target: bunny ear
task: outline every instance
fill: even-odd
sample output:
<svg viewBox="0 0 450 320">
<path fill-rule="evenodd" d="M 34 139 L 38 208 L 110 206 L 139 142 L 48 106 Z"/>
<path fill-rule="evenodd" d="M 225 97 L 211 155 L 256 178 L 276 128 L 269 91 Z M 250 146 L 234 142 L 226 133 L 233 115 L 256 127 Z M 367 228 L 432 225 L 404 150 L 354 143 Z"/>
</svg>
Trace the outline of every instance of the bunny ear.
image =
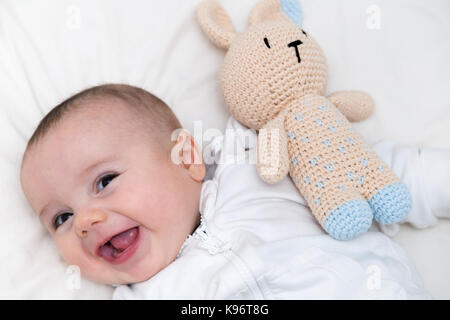
<svg viewBox="0 0 450 320">
<path fill-rule="evenodd" d="M 298 0 L 280 0 L 281 11 L 286 15 L 295 23 L 300 27 L 301 27 L 302 23 L 302 11 L 299 3 Z"/>
<path fill-rule="evenodd" d="M 250 14 L 249 22 L 249 26 L 255 25 L 260 22 L 271 20 L 287 20 L 287 17 L 281 11 L 280 4 L 280 0 L 260 0 L 253 8 Z"/>
<path fill-rule="evenodd" d="M 211 41 L 217 46 L 224 49 L 228 49 L 236 34 L 236 32 L 229 17 L 221 5 L 215 0 L 206 0 L 200 4 L 197 10 L 197 17 L 202 29 Z"/>
<path fill-rule="evenodd" d="M 255 24 L 259 22 L 270 20 L 291 20 L 299 26 L 301 26 L 302 15 L 300 6 L 297 0 L 260 0 L 254 7 L 250 15 L 249 24 L 250 26 Z"/>
</svg>

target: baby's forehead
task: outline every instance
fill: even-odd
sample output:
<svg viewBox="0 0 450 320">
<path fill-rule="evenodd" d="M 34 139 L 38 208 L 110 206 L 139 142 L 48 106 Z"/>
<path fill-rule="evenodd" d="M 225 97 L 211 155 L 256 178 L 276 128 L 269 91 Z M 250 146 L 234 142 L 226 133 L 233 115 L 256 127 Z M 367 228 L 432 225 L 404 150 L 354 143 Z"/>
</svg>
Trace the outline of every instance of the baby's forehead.
<svg viewBox="0 0 450 320">
<path fill-rule="evenodd" d="M 113 122 L 126 123 L 132 121 L 136 122 L 144 117 L 144 110 L 125 101 L 115 97 L 106 96 L 102 97 L 95 97 L 85 101 L 77 102 L 76 107 L 72 108 L 61 120 L 63 123 L 65 119 L 70 121 L 72 117 L 78 120 L 88 121 L 89 124 L 96 124 L 102 121 L 105 122 Z"/>
<path fill-rule="evenodd" d="M 73 112 L 62 117 L 56 126 L 52 128 L 35 144 L 28 150 L 23 162 L 21 173 L 22 183 L 35 193 L 39 193 L 40 188 L 35 187 L 41 184 L 43 180 L 54 181 L 59 181 L 62 175 L 67 179 L 75 178 L 85 168 L 103 159 L 118 159 L 130 154 L 131 147 L 134 151 L 133 156 L 139 156 L 139 150 L 145 150 L 149 148 L 142 148 L 143 144 L 147 147 L 148 140 L 142 130 L 137 124 L 139 119 L 124 106 L 111 105 L 116 101 L 103 100 L 85 104 L 80 108 Z"/>
<path fill-rule="evenodd" d="M 66 133 L 69 134 L 74 138 L 79 138 L 93 134 L 99 134 L 113 137 L 119 135 L 124 135 L 128 136 L 133 135 L 142 135 L 151 126 L 149 117 L 145 110 L 141 110 L 134 106 L 131 106 L 126 102 L 119 99 L 109 98 L 97 99 L 88 101 L 78 106 L 62 117 L 59 122 L 55 127 L 56 130 L 48 130 L 47 135 Z"/>
<path fill-rule="evenodd" d="M 134 109 L 118 99 L 104 98 L 106 99 L 97 99 L 81 104 L 66 114 L 35 143 L 28 151 L 24 158 L 24 162 L 30 158 L 45 158 L 51 154 L 55 154 L 59 152 L 63 152 L 83 154 L 89 150 L 93 151 L 100 150 L 106 146 L 117 146 L 122 142 L 132 140 L 137 144 L 140 137 L 146 136 L 142 133 L 145 129 L 142 118 Z"/>
<path fill-rule="evenodd" d="M 40 124 L 41 129 L 37 129 L 30 141 L 23 159 L 22 169 L 29 158 L 34 159 L 30 162 L 39 162 L 45 165 L 51 157 L 56 158 L 64 152 L 78 155 L 86 154 L 86 150 L 92 150 L 93 153 L 106 147 L 120 149 L 127 145 L 144 146 L 145 150 L 151 145 L 152 152 L 165 152 L 171 148 L 171 135 L 167 121 L 162 121 L 155 113 L 148 110 L 148 106 L 142 103 L 133 103 L 127 99 L 105 95 L 98 95 L 93 97 L 83 98 L 76 100 L 70 104 L 61 112 L 57 112 L 55 117 L 52 113 L 56 107 L 43 119 L 45 125 Z"/>
</svg>

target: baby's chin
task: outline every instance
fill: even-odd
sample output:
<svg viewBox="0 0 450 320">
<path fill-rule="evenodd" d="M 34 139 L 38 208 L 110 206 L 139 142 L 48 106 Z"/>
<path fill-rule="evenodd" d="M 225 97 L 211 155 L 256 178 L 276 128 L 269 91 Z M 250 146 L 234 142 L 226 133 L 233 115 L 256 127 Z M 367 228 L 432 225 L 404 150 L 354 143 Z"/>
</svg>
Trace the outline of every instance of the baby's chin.
<svg viewBox="0 0 450 320">
<path fill-rule="evenodd" d="M 108 265 L 106 268 L 104 264 L 101 269 L 100 269 L 95 272 L 92 271 L 85 276 L 93 282 L 109 285 L 129 285 L 146 281 L 150 279 L 167 266 L 176 258 L 176 254 L 172 257 L 167 256 L 158 261 L 153 257 L 148 254 L 142 257 L 136 257 L 137 262 L 128 266 L 122 266 Z M 109 269 L 108 271 L 104 269 Z"/>
<path fill-rule="evenodd" d="M 154 266 L 148 265 L 150 266 L 141 265 L 135 266 L 131 270 L 125 271 L 120 271 L 112 269 L 107 272 L 100 272 L 100 274 L 96 272 L 80 272 L 88 279 L 96 283 L 115 286 L 120 285 L 126 285 L 143 282 L 152 278 L 158 272 L 166 266 L 163 266 L 155 270 Z"/>
</svg>

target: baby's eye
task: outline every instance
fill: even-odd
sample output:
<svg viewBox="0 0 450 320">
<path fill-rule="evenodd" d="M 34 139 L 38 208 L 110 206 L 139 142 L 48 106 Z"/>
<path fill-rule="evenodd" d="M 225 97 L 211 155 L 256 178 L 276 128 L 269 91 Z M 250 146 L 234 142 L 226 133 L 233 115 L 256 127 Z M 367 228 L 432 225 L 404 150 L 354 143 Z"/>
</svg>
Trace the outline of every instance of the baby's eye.
<svg viewBox="0 0 450 320">
<path fill-rule="evenodd" d="M 303 30 L 302 29 L 302 33 L 307 37 L 307 33 Z"/>
<path fill-rule="evenodd" d="M 96 184 L 96 191 L 98 192 L 100 191 L 108 185 L 112 180 L 118 176 L 117 174 L 107 174 L 99 179 Z"/>
<path fill-rule="evenodd" d="M 57 215 L 54 221 L 54 226 L 55 230 L 60 226 L 74 214 L 67 212 Z"/>
<path fill-rule="evenodd" d="M 270 46 L 267 38 L 265 36 L 264 41 L 265 45 L 270 49 Z"/>
</svg>

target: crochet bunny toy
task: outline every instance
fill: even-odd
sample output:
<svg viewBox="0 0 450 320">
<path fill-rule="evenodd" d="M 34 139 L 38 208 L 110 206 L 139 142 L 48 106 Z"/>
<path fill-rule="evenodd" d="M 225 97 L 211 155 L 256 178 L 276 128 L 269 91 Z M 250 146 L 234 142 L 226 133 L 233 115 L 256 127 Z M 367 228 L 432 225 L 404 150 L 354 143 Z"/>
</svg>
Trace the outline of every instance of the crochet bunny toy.
<svg viewBox="0 0 450 320">
<path fill-rule="evenodd" d="M 299 3 L 291 0 L 262 0 L 255 5 L 250 15 L 248 31 L 237 33 L 223 7 L 215 0 L 207 0 L 200 4 L 197 12 L 200 25 L 205 33 L 214 44 L 227 51 L 220 73 L 220 85 L 226 105 L 234 118 L 248 127 L 258 131 L 258 173 L 266 183 L 276 183 L 284 179 L 288 173 L 307 202 L 313 214 L 324 230 L 336 239 L 343 240 L 351 239 L 368 230 L 374 217 L 380 224 L 390 224 L 400 221 L 408 214 L 411 207 L 411 199 L 408 191 L 386 164 L 382 162 L 354 130 L 349 121 L 359 121 L 368 117 L 373 109 L 373 101 L 367 94 L 357 91 L 343 91 L 324 96 L 327 80 L 327 67 L 324 54 L 311 35 L 300 28 L 301 14 Z"/>
</svg>

